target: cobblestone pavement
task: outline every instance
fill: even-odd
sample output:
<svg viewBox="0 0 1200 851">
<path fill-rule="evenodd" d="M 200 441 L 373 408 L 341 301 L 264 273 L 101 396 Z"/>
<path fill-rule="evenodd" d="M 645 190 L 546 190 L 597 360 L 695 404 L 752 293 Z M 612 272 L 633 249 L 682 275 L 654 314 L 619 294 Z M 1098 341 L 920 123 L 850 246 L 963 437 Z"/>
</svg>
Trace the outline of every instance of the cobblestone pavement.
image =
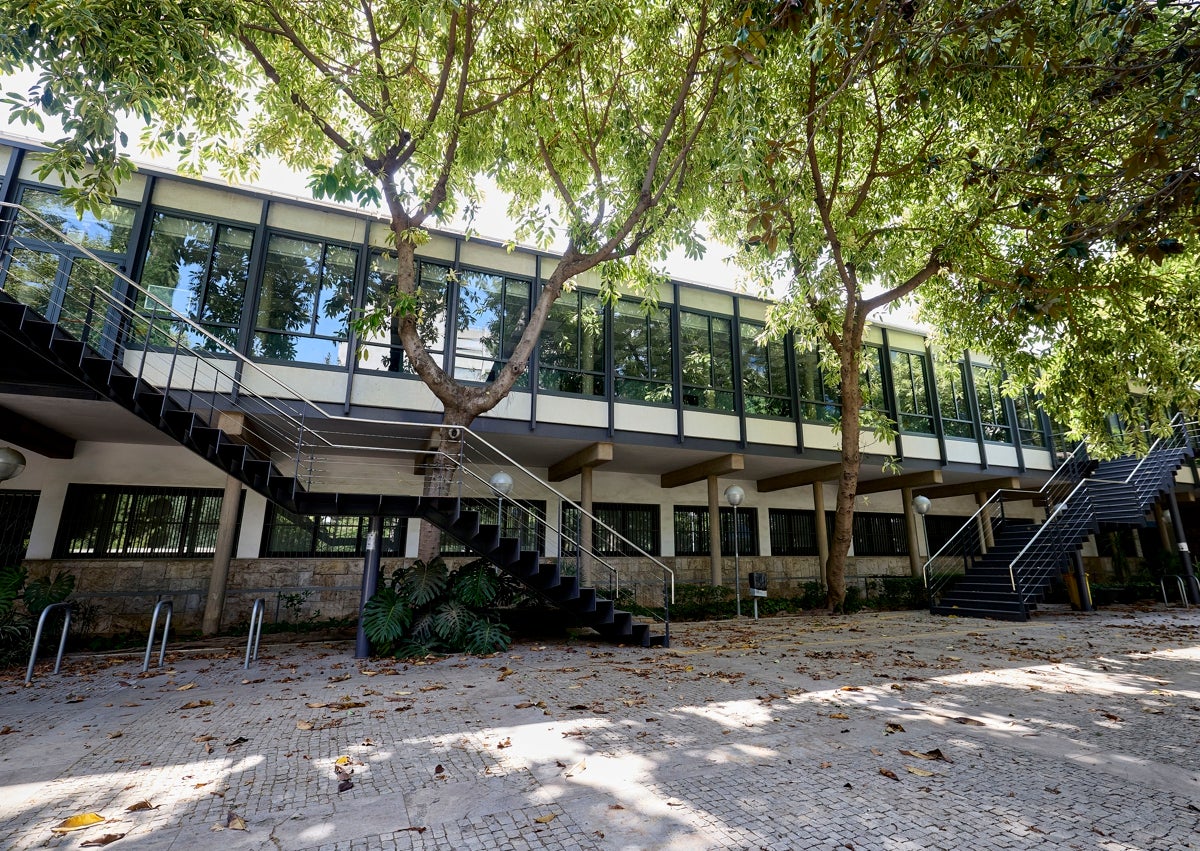
<svg viewBox="0 0 1200 851">
<path fill-rule="evenodd" d="M 521 643 L 491 659 L 447 658 L 423 664 L 352 660 L 350 644 L 265 645 L 263 659 L 244 672 L 239 649 L 169 653 L 165 667 L 140 674 L 140 657 L 69 658 L 57 678 L 44 666 L 30 688 L 22 688 L 23 669 L 0 680 L 0 848 L 73 848 L 111 834 L 125 834 L 113 847 L 179 851 L 256 848 L 310 851 L 377 849 L 1084 849 L 1166 851 L 1200 847 L 1200 611 L 1044 615 L 1024 625 L 901 613 L 675 625 L 671 650 L 616 647 L 584 641 Z M 107 822 L 60 837 L 50 831 L 66 816 L 99 812 Z"/>
</svg>

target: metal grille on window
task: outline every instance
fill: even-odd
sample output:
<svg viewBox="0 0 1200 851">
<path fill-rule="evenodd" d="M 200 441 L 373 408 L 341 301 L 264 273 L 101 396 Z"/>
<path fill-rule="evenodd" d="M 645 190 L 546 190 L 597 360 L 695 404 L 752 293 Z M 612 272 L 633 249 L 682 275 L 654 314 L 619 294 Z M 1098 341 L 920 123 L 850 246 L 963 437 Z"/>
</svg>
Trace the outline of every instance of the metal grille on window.
<svg viewBox="0 0 1200 851">
<path fill-rule="evenodd" d="M 702 506 L 676 506 L 674 510 L 675 546 L 677 556 L 697 556 L 710 554 L 709 527 L 709 508 Z M 744 557 L 758 554 L 757 508 L 737 508 L 738 541 L 737 552 Z M 733 556 L 735 551 L 733 534 L 734 522 L 734 508 L 722 506 L 719 510 L 722 556 Z"/>
<path fill-rule="evenodd" d="M 298 516 L 271 503 L 265 521 L 261 557 L 363 556 L 365 552 L 371 517 L 354 516 Z M 406 518 L 384 517 L 380 554 L 384 557 L 398 557 L 404 554 L 407 525 Z"/>
</svg>

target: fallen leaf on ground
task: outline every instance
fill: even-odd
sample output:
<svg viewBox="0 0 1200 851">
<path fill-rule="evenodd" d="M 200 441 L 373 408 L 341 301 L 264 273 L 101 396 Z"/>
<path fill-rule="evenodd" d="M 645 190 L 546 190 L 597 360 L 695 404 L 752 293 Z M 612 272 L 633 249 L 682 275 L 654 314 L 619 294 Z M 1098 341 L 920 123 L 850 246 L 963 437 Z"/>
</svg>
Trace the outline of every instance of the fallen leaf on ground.
<svg viewBox="0 0 1200 851">
<path fill-rule="evenodd" d="M 314 728 L 314 724 L 308 721 L 298 720 L 296 724 L 297 729 L 304 731 L 312 730 Z"/>
<path fill-rule="evenodd" d="M 586 759 L 582 759 L 568 770 L 564 772 L 564 777 L 571 777 L 583 772 L 586 768 Z"/>
<path fill-rule="evenodd" d="M 506 666 L 501 668 L 498 677 L 498 681 L 502 681 L 515 672 L 514 670 L 509 668 Z"/>
<path fill-rule="evenodd" d="M 153 805 L 147 800 L 142 800 L 130 805 L 126 809 L 127 812 L 134 812 L 157 809 L 157 805 Z"/>
<path fill-rule="evenodd" d="M 246 821 L 242 817 L 237 815 L 233 810 L 230 810 L 227 819 L 225 827 L 231 830 L 247 831 L 247 826 Z"/>
<path fill-rule="evenodd" d="M 192 689 L 196 687 L 196 683 L 190 683 L 183 686 L 177 688 L 177 691 L 183 691 Z"/>
<path fill-rule="evenodd" d="M 318 708 L 325 708 L 328 704 L 323 702 L 310 702 L 305 704 L 309 708 L 317 709 Z"/>
<path fill-rule="evenodd" d="M 854 686 L 844 686 L 839 689 L 842 691 L 862 691 L 862 687 Z"/>
<path fill-rule="evenodd" d="M 351 680 L 352 674 L 348 672 L 340 676 L 329 677 L 328 680 L 330 682 L 342 682 L 346 681 Z"/>
<path fill-rule="evenodd" d="M 899 752 L 904 755 L 923 760 L 938 760 L 948 762 L 953 762 L 943 754 L 940 750 L 936 748 L 924 753 L 900 748 Z"/>
<path fill-rule="evenodd" d="M 328 708 L 332 711 L 346 711 L 351 709 L 364 707 L 368 705 L 367 703 L 354 701 L 344 701 L 334 704 L 329 704 Z"/>
<path fill-rule="evenodd" d="M 0 735 L 6 735 L 20 731 L 8 725 L 4 725 L 0 730 Z"/>
<path fill-rule="evenodd" d="M 51 832 L 63 834 L 86 828 L 106 821 L 105 817 L 97 813 L 91 812 L 71 816 L 61 822 L 57 825 L 51 828 Z"/>
<path fill-rule="evenodd" d="M 123 731 L 115 731 L 108 734 L 107 738 L 111 739 L 115 739 L 119 738 L 123 736 Z"/>
<path fill-rule="evenodd" d="M 249 739 L 240 736 L 229 742 L 225 746 L 232 748 L 240 745 L 249 741 Z"/>
<path fill-rule="evenodd" d="M 335 761 L 334 765 L 348 765 L 351 763 L 351 759 L 347 756 L 343 755 L 338 757 Z"/>
<path fill-rule="evenodd" d="M 213 706 L 213 701 L 209 700 L 201 700 L 199 701 L 192 701 L 180 707 L 181 710 L 189 710 L 212 706 Z"/>
<path fill-rule="evenodd" d="M 832 763 L 830 762 L 823 762 L 818 766 L 822 769 L 832 768 Z"/>
<path fill-rule="evenodd" d="M 850 718 L 847 714 L 839 712 L 829 714 L 828 718 L 839 720 L 847 720 Z"/>
<path fill-rule="evenodd" d="M 434 768 L 434 774 L 437 775 L 443 774 L 445 770 L 443 765 L 439 764 Z"/>
<path fill-rule="evenodd" d="M 891 770 L 884 768 L 879 769 L 879 774 L 893 780 L 899 780 L 898 776 Z"/>
<path fill-rule="evenodd" d="M 193 737 L 192 741 L 198 743 L 209 742 L 215 740 L 215 737 L 208 735 L 200 735 L 202 736 Z"/>
<path fill-rule="evenodd" d="M 885 727 L 885 734 L 902 733 L 906 732 L 903 726 L 897 723 L 888 723 Z"/>
<path fill-rule="evenodd" d="M 354 787 L 353 781 L 347 779 L 339 782 L 337 789 L 339 793 L 346 791 Z"/>
<path fill-rule="evenodd" d="M 906 771 L 912 774 L 923 777 L 935 776 L 935 773 L 930 771 L 911 766 L 905 766 Z"/>
<path fill-rule="evenodd" d="M 83 842 L 80 847 L 96 847 L 105 846 L 126 837 L 126 833 L 113 834 L 106 834 L 100 837 Z"/>
<path fill-rule="evenodd" d="M 534 819 L 535 822 L 541 824 L 548 824 L 556 818 L 556 814 L 552 813 Z"/>
<path fill-rule="evenodd" d="M 979 720 L 963 716 L 950 718 L 955 723 L 972 726 L 985 726 L 984 722 L 979 721 Z"/>
<path fill-rule="evenodd" d="M 1106 712 L 1101 712 L 1102 716 L 1107 719 L 1116 722 L 1120 722 L 1125 720 L 1119 716 L 1112 713 Z"/>
<path fill-rule="evenodd" d="M 503 749 L 511 747 L 511 737 L 507 737 L 497 744 L 497 749 Z"/>
<path fill-rule="evenodd" d="M 618 804 L 611 804 L 607 809 L 614 810 L 623 810 L 626 808 L 622 805 Z"/>
</svg>

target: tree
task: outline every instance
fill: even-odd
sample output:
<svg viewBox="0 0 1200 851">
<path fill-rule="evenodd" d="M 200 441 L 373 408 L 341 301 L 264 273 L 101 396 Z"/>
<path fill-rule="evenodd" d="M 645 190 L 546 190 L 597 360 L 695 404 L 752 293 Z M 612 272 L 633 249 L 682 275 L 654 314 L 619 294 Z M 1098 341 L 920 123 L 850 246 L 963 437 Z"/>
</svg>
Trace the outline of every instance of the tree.
<svg viewBox="0 0 1200 851">
<path fill-rule="evenodd" d="M 1101 414 L 1117 409 L 1161 416 L 1163 403 L 1194 399 L 1187 373 L 1166 375 L 1169 328 L 1137 352 L 1156 356 L 1148 370 L 1115 356 L 1083 365 L 1070 363 L 1071 353 L 1108 344 L 1145 318 L 1147 310 L 1120 313 L 1120 305 L 1154 291 L 1159 279 L 1146 265 L 1175 249 L 1158 230 L 1195 216 L 1195 198 L 1177 160 L 1194 157 L 1196 148 L 1169 134 L 1161 147 L 1134 131 L 1167 105 L 1148 78 L 1125 69 L 1129 44 L 1105 28 L 1118 27 L 1166 67 L 1174 55 L 1163 46 L 1177 23 L 1186 27 L 1176 44 L 1194 39 L 1192 4 L 1180 4 L 1156 17 L 1140 5 L 1133 14 L 1121 4 L 1008 2 L 989 9 L 938 2 L 799 3 L 790 1 L 760 6 L 744 37 L 758 61 L 739 64 L 734 104 L 741 117 L 729 154 L 722 230 L 745 245 L 741 260 L 767 285 L 787 289 L 770 314 L 769 332 L 791 331 L 802 346 L 823 351 L 840 388 L 841 474 L 827 575 L 831 608 L 841 607 L 865 428 L 885 438 L 896 425 L 863 410 L 863 339 L 872 313 L 919 294 L 934 325 L 946 327 L 949 339 L 1003 357 L 1012 376 L 1010 391 L 1035 380 L 1054 415 L 1093 437 Z M 1067 225 L 1082 186 L 1099 199 L 1090 218 Z M 1139 106 L 1142 123 L 1117 124 L 1122 97 Z M 1110 161 L 1092 160 L 1100 143 L 1113 157 L 1123 151 L 1132 165 L 1113 172 Z M 1176 276 L 1177 287 L 1161 297 L 1182 306 L 1197 293 Z M 1054 306 L 1061 300 L 1085 308 L 1068 323 Z M 1129 401 L 1129 380 L 1153 386 L 1140 400 Z M 1102 109 L 1093 109 L 1097 80 L 1119 81 L 1103 89 Z M 1194 78 L 1196 62 L 1186 65 L 1175 76 Z M 1056 140 L 1070 138 L 1071 163 Z M 1183 81 L 1172 87 L 1183 100 Z"/>
<path fill-rule="evenodd" d="M 719 0 L 697 4 L 635 0 L 614 3 L 516 2 L 409 3 L 398 0 L 360 0 L 354 4 L 273 0 L 126 3 L 115 0 L 55 0 L 15 7 L 0 28 L 0 69 L 34 66 L 42 72 L 31 92 L 8 96 L 17 118 L 38 123 L 45 112 L 62 118 L 67 134 L 44 167 L 76 179 L 80 204 L 104 195 L 129 172 L 118 118 L 127 112 L 144 118 L 150 148 L 177 151 L 187 164 L 217 163 L 240 174 L 269 154 L 311 174 L 315 195 L 385 205 L 398 256 L 393 292 L 361 323 L 364 330 L 395 332 L 413 369 L 443 404 L 442 448 L 449 457 L 457 454 L 449 426 L 465 426 L 498 403 L 522 376 L 551 306 L 573 278 L 602 264 L 624 264 L 623 276 L 644 271 L 668 243 L 683 240 L 695 246 L 695 164 L 710 162 L 713 137 L 704 130 L 718 102 L 723 70 L 731 54 L 731 15 Z M 507 362 L 487 385 L 464 384 L 447 375 L 429 354 L 421 332 L 420 296 L 413 258 L 429 223 L 477 203 L 476 180 L 487 173 L 514 197 L 512 211 L 527 235 L 549 235 L 558 223 L 567 231 L 567 248 L 546 281 Z M 450 470 L 431 464 L 425 492 L 445 493 Z M 422 528 L 422 556 L 436 554 L 437 530 Z"/>
</svg>

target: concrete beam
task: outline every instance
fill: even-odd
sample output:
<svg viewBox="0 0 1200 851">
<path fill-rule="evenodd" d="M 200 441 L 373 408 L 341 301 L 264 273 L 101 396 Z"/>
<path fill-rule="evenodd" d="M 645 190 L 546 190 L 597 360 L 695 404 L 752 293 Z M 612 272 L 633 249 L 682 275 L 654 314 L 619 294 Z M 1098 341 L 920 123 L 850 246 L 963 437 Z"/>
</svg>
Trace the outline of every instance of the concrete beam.
<svg viewBox="0 0 1200 851">
<path fill-rule="evenodd" d="M 842 475 L 842 465 L 838 463 L 779 475 L 758 480 L 756 484 L 758 492 L 767 493 L 837 479 Z"/>
<path fill-rule="evenodd" d="M 548 477 L 550 482 L 559 482 L 573 477 L 581 473 L 585 468 L 593 468 L 612 461 L 613 457 L 614 444 L 609 442 L 596 442 L 549 466 Z"/>
<path fill-rule="evenodd" d="M 964 496 L 973 496 L 981 492 L 990 494 L 1002 489 L 1021 490 L 1021 484 L 1020 479 L 1016 477 L 1002 477 L 937 486 L 915 487 L 913 492 L 931 499 L 937 499 Z"/>
<path fill-rule="evenodd" d="M 665 489 L 673 488 L 706 480 L 711 476 L 721 476 L 742 471 L 744 467 L 744 456 L 739 453 L 731 453 L 663 474 L 661 478 L 660 486 Z"/>
<path fill-rule="evenodd" d="M 864 495 L 918 487 L 924 485 L 937 485 L 942 483 L 942 472 L 938 470 L 929 470 L 909 473 L 872 480 L 864 482 L 860 481 L 856 490 L 856 495 Z"/>
<path fill-rule="evenodd" d="M 49 458 L 64 459 L 73 459 L 76 444 L 75 440 L 43 424 L 4 407 L 0 407 L 0 440 L 35 452 Z"/>
</svg>

